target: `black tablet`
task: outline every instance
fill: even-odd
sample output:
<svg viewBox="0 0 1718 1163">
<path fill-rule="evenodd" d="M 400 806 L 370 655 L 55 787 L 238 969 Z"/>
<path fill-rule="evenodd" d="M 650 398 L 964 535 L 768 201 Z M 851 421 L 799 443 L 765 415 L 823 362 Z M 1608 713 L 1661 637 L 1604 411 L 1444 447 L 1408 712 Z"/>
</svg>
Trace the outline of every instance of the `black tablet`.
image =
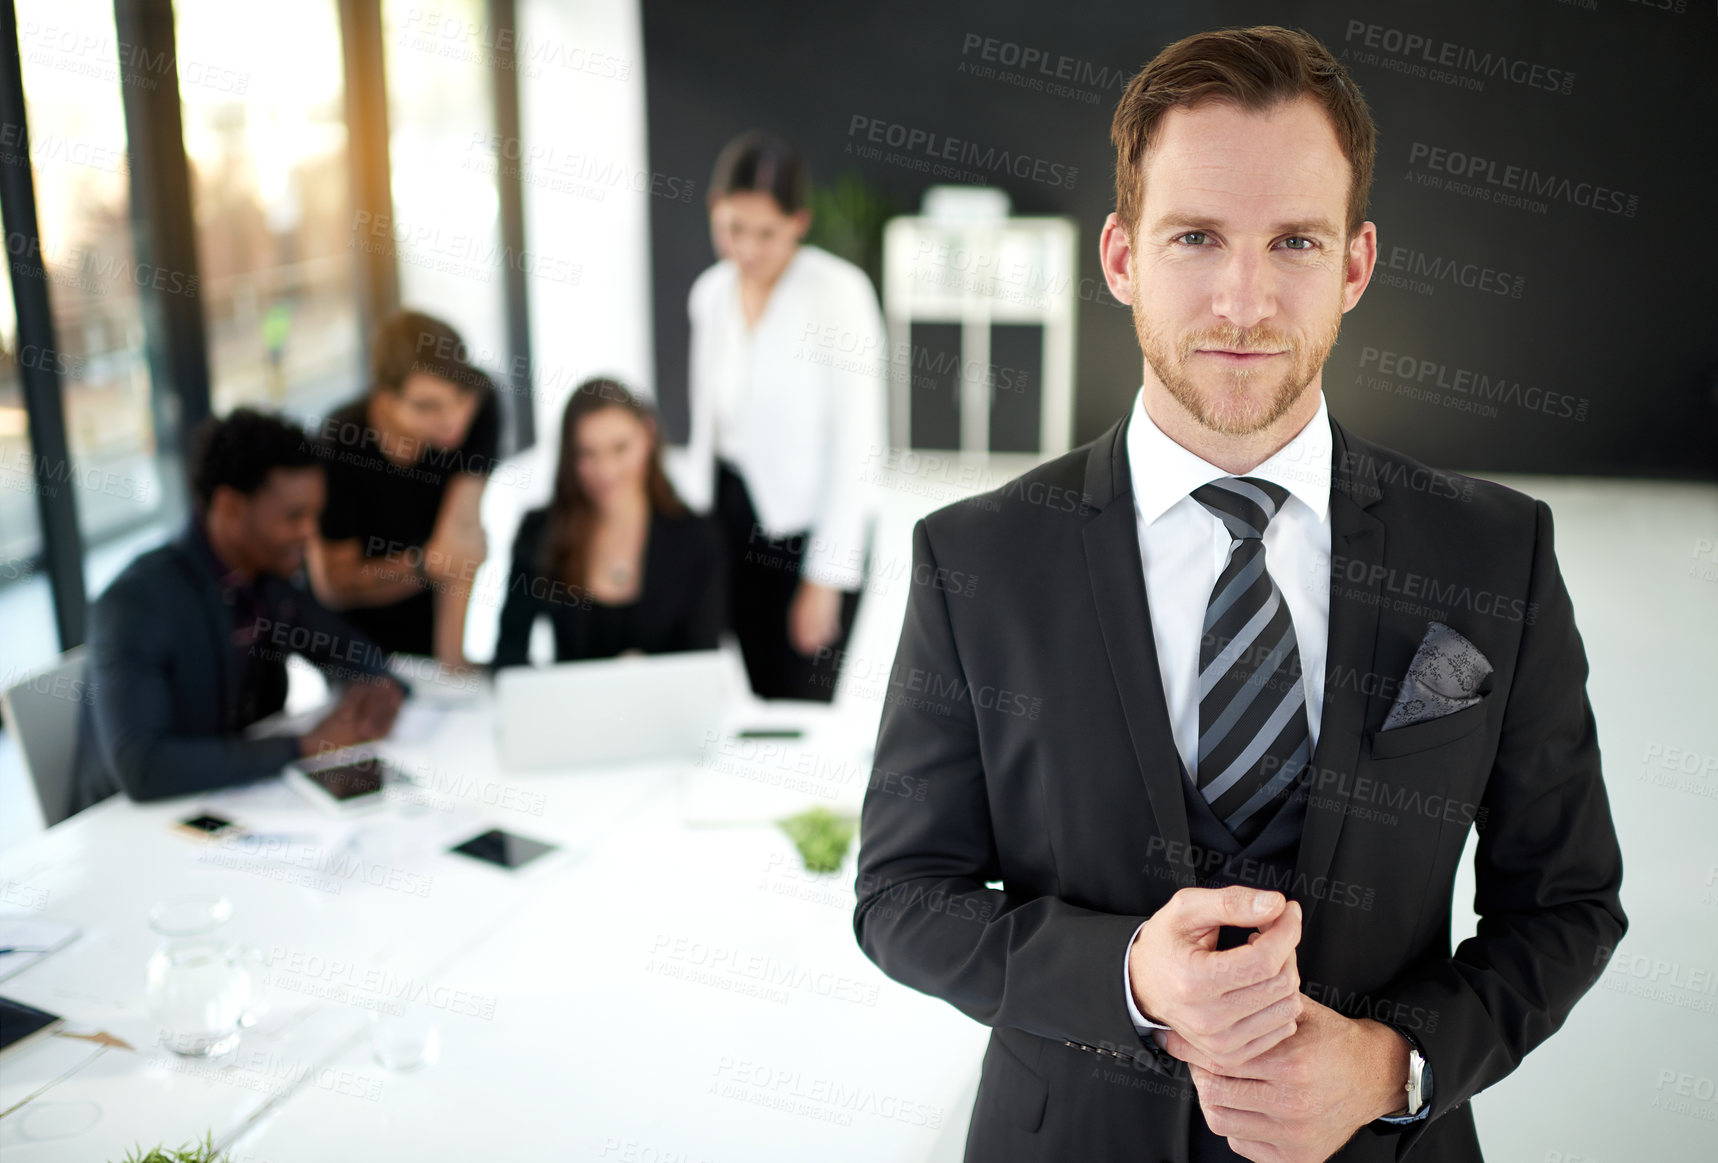
<svg viewBox="0 0 1718 1163">
<path fill-rule="evenodd" d="M 547 853 L 558 849 L 558 845 L 525 837 L 498 829 L 492 829 L 453 847 L 449 851 L 491 863 L 504 868 L 513 869 L 523 866 Z"/>
<path fill-rule="evenodd" d="M 0 996 L 0 1053 L 59 1026 L 64 1021 L 61 1017 Z"/>
</svg>

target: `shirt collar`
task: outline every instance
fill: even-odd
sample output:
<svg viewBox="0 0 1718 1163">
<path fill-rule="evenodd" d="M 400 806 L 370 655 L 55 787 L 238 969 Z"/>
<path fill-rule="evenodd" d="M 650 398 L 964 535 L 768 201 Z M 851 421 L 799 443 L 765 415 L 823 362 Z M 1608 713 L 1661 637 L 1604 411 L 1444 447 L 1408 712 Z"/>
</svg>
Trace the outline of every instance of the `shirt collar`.
<svg viewBox="0 0 1718 1163">
<path fill-rule="evenodd" d="M 256 589 L 256 579 L 247 582 L 241 573 L 227 564 L 217 553 L 202 521 L 192 518 L 193 539 L 204 558 L 204 563 L 210 570 L 223 591 L 252 597 Z"/>
<path fill-rule="evenodd" d="M 1136 395 L 1126 435 L 1129 470 L 1136 507 L 1144 524 L 1151 524 L 1200 485 L 1231 475 L 1174 442 L 1155 425 L 1143 406 L 1143 385 Z M 1331 478 L 1332 436 L 1325 399 L 1320 391 L 1317 412 L 1288 443 L 1247 474 L 1280 484 L 1311 509 L 1321 522 L 1327 519 Z"/>
</svg>

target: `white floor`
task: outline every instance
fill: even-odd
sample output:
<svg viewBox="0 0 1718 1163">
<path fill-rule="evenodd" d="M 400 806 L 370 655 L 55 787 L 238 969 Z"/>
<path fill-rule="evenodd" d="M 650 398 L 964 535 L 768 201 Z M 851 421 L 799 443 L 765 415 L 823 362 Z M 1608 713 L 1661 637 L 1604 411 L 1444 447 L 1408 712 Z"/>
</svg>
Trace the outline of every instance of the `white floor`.
<svg viewBox="0 0 1718 1163">
<path fill-rule="evenodd" d="M 1632 927 L 1610 968 L 1555 1041 L 1474 1104 L 1484 1143 L 1491 1159 L 1599 1163 L 1710 1158 L 1711 1133 L 1718 1122 L 1713 1046 L 1718 1040 L 1718 714 L 1718 549 L 1718 486 L 1541 478 L 1499 478 L 1550 503 L 1556 517 L 1557 551 L 1582 629 L 1591 669 L 1588 686 L 1607 760 L 1608 790 L 1627 861 L 1625 901 Z M 886 487 L 872 576 L 881 579 L 862 604 L 841 704 L 850 714 L 874 721 L 881 708 L 874 698 L 892 658 L 905 601 L 912 521 L 960 494 L 952 484 L 927 496 L 923 473 Z M 17 658 L 52 655 L 52 630 L 42 595 L 16 586 L 0 595 L 0 640 L 7 642 L 7 670 Z M 15 844 L 41 827 L 13 742 L 0 734 L 0 849 Z M 484 508 L 492 559 L 504 560 L 520 512 L 539 501 L 534 489 L 491 489 Z M 493 609 L 475 608 L 467 639 L 471 657 L 486 658 L 493 643 Z M 977 477 L 996 484 L 1026 467 L 1025 458 L 996 458 Z M 109 555 L 92 571 L 109 577 L 117 567 Z M 959 1158 L 959 1135 L 944 1143 L 950 1159 Z M 530 474 L 546 489 L 548 473 Z"/>
</svg>

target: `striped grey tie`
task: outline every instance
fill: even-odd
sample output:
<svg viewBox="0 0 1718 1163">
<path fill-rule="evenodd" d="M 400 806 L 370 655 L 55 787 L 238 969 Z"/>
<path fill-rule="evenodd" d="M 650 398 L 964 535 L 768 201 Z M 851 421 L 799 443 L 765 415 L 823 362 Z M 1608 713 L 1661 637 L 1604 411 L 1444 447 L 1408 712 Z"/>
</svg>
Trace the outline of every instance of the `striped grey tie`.
<svg viewBox="0 0 1718 1163">
<path fill-rule="evenodd" d="M 1264 530 L 1289 495 L 1284 487 L 1258 478 L 1226 477 L 1193 490 L 1191 496 L 1224 523 L 1232 539 L 1229 559 L 1213 589 L 1203 621 L 1199 661 L 1199 735 L 1195 783 L 1215 813 L 1242 844 L 1252 841 L 1288 797 L 1311 754 L 1297 642 L 1289 608 L 1265 567 Z"/>
</svg>

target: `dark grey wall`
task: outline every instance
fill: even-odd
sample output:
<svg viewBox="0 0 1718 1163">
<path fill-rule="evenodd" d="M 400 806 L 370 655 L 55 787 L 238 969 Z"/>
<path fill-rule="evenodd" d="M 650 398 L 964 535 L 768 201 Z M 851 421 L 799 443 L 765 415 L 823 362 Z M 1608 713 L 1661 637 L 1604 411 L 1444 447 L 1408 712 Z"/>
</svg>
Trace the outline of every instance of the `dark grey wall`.
<svg viewBox="0 0 1718 1163">
<path fill-rule="evenodd" d="M 1475 470 L 1718 478 L 1718 230 L 1712 218 L 1718 183 L 1718 30 L 1711 0 L 1607 0 L 1368 4 L 1033 4 L 872 2 L 839 5 L 643 0 L 651 167 L 698 184 L 693 204 L 651 200 L 658 384 L 670 433 L 685 434 L 686 290 L 713 257 L 701 202 L 716 151 L 736 131 L 771 127 L 806 150 L 816 182 L 854 171 L 911 211 L 931 177 L 897 162 L 857 157 L 856 116 L 1044 161 L 1039 180 L 991 172 L 1020 213 L 1066 213 L 1081 223 L 1075 442 L 1093 438 L 1125 409 L 1139 383 L 1141 362 L 1127 310 L 1108 297 L 1097 272 L 1097 234 L 1114 201 L 1110 116 L 1127 79 L 1165 44 L 1200 29 L 1269 22 L 1306 28 L 1342 58 L 1372 107 L 1381 135 L 1370 216 L 1380 227 L 1380 264 L 1360 305 L 1348 314 L 1323 382 L 1333 412 L 1355 431 L 1445 468 Z M 1033 54 L 1031 68 L 1001 63 Z"/>
</svg>

